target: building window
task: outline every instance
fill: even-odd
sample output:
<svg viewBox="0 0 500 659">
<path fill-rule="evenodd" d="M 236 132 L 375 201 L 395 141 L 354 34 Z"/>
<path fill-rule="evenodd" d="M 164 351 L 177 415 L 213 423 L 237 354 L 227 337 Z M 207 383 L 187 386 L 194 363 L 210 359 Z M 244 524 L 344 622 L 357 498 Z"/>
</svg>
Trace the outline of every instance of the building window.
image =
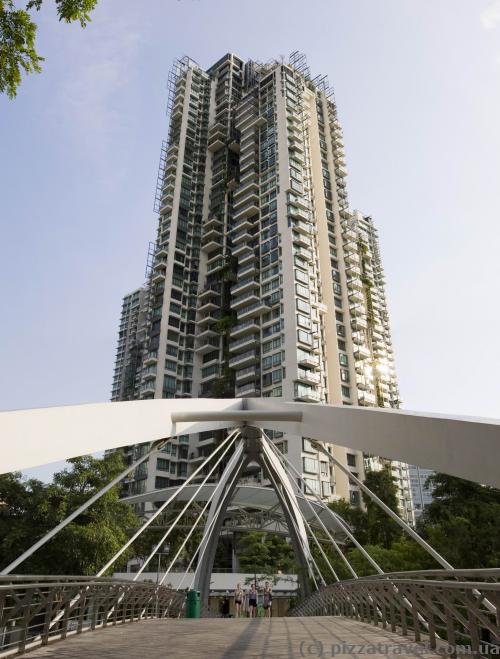
<svg viewBox="0 0 500 659">
<path fill-rule="evenodd" d="M 169 470 L 170 462 L 168 459 L 162 458 L 157 458 L 156 470 L 160 471 L 164 471 L 168 472 Z"/>
<path fill-rule="evenodd" d="M 319 481 L 314 479 L 305 478 L 303 479 L 305 484 L 304 490 L 306 494 L 310 494 L 312 492 L 311 491 L 319 495 L 320 493 L 320 483 Z"/>
<path fill-rule="evenodd" d="M 357 455 L 348 453 L 346 454 L 347 458 L 347 462 L 348 466 L 355 467 L 356 467 L 356 456 Z"/>
<path fill-rule="evenodd" d="M 350 388 L 342 385 L 341 388 L 342 395 L 347 398 L 351 397 L 350 396 Z"/>
<path fill-rule="evenodd" d="M 318 460 L 312 458 L 304 457 L 303 460 L 303 471 L 305 472 L 317 474 L 319 469 L 319 464 Z"/>
<path fill-rule="evenodd" d="M 311 453 L 316 453 L 316 449 L 314 449 L 312 444 L 310 440 L 309 439 L 304 437 L 302 440 L 303 444 L 303 451 Z"/>
<path fill-rule="evenodd" d="M 308 345 L 312 345 L 312 338 L 311 334 L 303 330 L 298 330 L 297 333 L 297 337 L 300 342 Z"/>
</svg>

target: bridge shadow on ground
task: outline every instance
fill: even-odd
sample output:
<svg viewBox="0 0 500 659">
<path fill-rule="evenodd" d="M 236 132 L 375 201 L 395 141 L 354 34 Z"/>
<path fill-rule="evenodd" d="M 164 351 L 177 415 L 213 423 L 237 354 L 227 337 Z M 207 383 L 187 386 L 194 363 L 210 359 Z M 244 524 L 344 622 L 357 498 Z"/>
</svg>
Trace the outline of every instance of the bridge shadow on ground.
<svg viewBox="0 0 500 659">
<path fill-rule="evenodd" d="M 27 654 L 27 658 L 76 659 L 197 659 L 204 656 L 210 659 L 299 659 L 303 657 L 330 657 L 344 654 L 354 656 L 368 654 L 373 657 L 391 655 L 434 659 L 437 655 L 414 643 L 409 639 L 379 628 L 345 618 L 324 617 L 256 619 L 146 620 L 138 623 L 126 624 L 86 633 L 56 642 Z"/>
</svg>

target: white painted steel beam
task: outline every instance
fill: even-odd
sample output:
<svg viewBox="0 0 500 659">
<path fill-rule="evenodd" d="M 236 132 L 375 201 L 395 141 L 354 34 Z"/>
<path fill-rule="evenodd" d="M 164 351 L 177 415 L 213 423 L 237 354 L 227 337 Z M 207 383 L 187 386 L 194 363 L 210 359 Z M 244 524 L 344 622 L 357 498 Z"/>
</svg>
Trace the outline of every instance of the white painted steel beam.
<svg viewBox="0 0 500 659">
<path fill-rule="evenodd" d="M 286 402 L 269 399 L 185 399 L 137 401 L 36 409 L 0 413 L 0 473 L 26 468 L 117 447 L 153 441 L 174 435 L 198 432 L 247 424 L 311 438 L 428 468 L 500 488 L 500 421 L 496 420 L 428 414 L 400 410 Z"/>
</svg>

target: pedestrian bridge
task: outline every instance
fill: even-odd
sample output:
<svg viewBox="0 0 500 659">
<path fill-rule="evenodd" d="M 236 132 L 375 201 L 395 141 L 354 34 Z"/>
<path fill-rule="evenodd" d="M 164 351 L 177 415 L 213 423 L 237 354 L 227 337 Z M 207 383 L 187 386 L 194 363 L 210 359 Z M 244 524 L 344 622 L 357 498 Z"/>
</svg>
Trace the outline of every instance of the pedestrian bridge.
<svg viewBox="0 0 500 659">
<path fill-rule="evenodd" d="M 355 621 L 329 616 L 308 618 L 239 619 L 235 620 L 210 619 L 194 620 L 147 620 L 132 630 L 128 627 L 113 627 L 90 635 L 78 636 L 62 644 L 58 643 L 32 652 L 29 657 L 33 658 L 70 659 L 135 659 L 139 658 L 156 659 L 198 659 L 205 656 L 211 659 L 293 659 L 337 656 L 341 654 L 364 653 L 379 656 L 387 656 L 395 652 L 404 656 L 416 656 L 415 644 L 411 639 Z M 418 651 L 419 656 L 433 658 L 439 655 L 423 646 Z"/>
<path fill-rule="evenodd" d="M 0 657 L 14 653 L 58 657 L 188 657 L 208 653 L 213 657 L 300 657 L 345 654 L 433 654 L 440 650 L 452 655 L 470 654 L 487 656 L 498 654 L 500 639 L 500 570 L 457 570 L 323 447 L 328 442 L 419 465 L 496 487 L 500 486 L 500 426 L 496 421 L 447 417 L 389 410 L 277 402 L 266 400 L 208 400 L 141 401 L 0 413 L 2 472 L 130 444 L 149 442 L 149 451 L 44 536 L 0 572 Z M 186 587 L 201 591 L 203 605 L 207 604 L 216 545 L 222 525 L 234 500 L 247 507 L 249 491 L 238 491 L 238 480 L 249 463 L 259 463 L 271 486 L 251 495 L 261 508 L 280 506 L 299 567 L 300 603 L 284 618 L 247 620 L 185 619 L 185 592 L 163 585 L 177 555 L 158 584 L 141 581 L 139 577 L 193 501 L 204 505 L 186 536 L 185 544 L 199 522 L 203 525 L 202 539 L 186 570 L 186 577 L 194 564 L 195 574 Z M 93 577 L 21 575 L 19 566 L 114 485 L 134 470 L 173 435 L 227 428 L 227 436 L 179 487 L 155 493 L 162 502 L 120 550 Z M 301 475 L 266 435 L 265 428 L 310 438 L 334 467 L 344 472 L 416 542 L 432 556 L 443 569 L 410 573 L 384 573 L 372 555 L 359 543 L 344 520 L 303 483 L 305 497 L 295 487 Z M 131 581 L 107 577 L 117 559 L 172 501 L 187 503 Z M 373 567 L 373 576 L 359 578 L 337 542 L 348 537 Z M 322 529 L 354 578 L 340 581 L 316 537 L 316 530 Z M 331 573 L 326 580 L 314 558 L 310 543 L 315 542 Z M 207 481 L 227 453 L 226 467 L 215 486 Z"/>
</svg>

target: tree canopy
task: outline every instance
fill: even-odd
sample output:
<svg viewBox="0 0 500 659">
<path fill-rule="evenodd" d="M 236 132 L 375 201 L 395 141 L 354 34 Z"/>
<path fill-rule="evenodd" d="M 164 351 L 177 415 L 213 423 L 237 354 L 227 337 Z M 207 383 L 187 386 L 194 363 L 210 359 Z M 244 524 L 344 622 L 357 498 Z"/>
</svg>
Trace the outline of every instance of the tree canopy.
<svg viewBox="0 0 500 659">
<path fill-rule="evenodd" d="M 287 542 L 283 536 L 258 532 L 250 532 L 239 536 L 237 547 L 237 553 L 240 565 L 242 571 L 253 573 L 276 574 L 281 571 L 283 573 L 292 572 L 296 570 L 294 554 L 292 546 Z"/>
<path fill-rule="evenodd" d="M 23 75 L 41 71 L 41 62 L 45 59 L 36 52 L 36 36 L 37 26 L 32 17 L 32 12 L 40 10 L 45 0 L 29 0 L 22 9 L 14 4 L 14 0 L 0 0 L 0 93 L 5 93 L 11 98 L 15 97 Z M 69 22 L 79 21 L 84 28 L 90 20 L 90 14 L 97 4 L 98 0 L 55 0 L 56 10 L 60 21 Z"/>
<path fill-rule="evenodd" d="M 115 452 L 100 460 L 89 456 L 69 460 L 70 467 L 56 474 L 52 483 L 47 485 L 35 479 L 23 480 L 20 473 L 0 475 L 0 564 L 4 567 L 55 526 L 123 470 L 123 459 L 120 452 Z M 126 541 L 128 537 L 127 530 L 138 526 L 139 521 L 130 506 L 119 501 L 119 486 L 111 489 L 40 549 L 19 566 L 18 572 L 36 574 L 74 574 L 91 575 L 96 573 Z M 123 567 L 131 555 L 130 551 L 124 553 L 112 569 Z"/>
</svg>

